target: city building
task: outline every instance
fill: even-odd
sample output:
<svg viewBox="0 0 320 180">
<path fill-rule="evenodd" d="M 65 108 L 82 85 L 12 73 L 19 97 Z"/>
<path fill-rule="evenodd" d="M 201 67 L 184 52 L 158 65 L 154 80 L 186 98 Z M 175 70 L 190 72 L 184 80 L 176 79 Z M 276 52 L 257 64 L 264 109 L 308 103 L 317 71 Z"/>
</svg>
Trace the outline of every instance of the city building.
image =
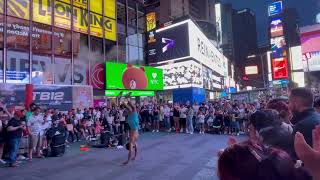
<svg viewBox="0 0 320 180">
<path fill-rule="evenodd" d="M 109 61 L 126 63 L 141 64 L 145 64 L 144 51 L 145 41 L 144 37 L 145 27 L 144 5 L 133 0 L 96 0 L 74 1 L 66 0 L 62 1 L 20 0 L 2 0 L 0 4 L 0 62 L 1 66 L 0 71 L 0 81 L 2 86 L 9 85 L 23 86 L 29 83 L 33 84 L 36 91 L 41 86 L 43 90 L 51 93 L 55 87 L 71 88 L 75 86 L 85 86 L 92 87 L 91 94 L 95 99 L 104 98 L 105 81 L 104 78 L 104 62 Z M 39 101 L 38 96 L 34 96 L 34 101 Z M 71 96 L 71 94 L 65 92 L 64 96 Z M 69 97 L 64 99 L 73 99 Z"/>
<path fill-rule="evenodd" d="M 244 63 L 247 59 L 247 57 L 253 54 L 257 54 L 257 48 L 258 50 L 257 41 L 256 18 L 254 12 L 253 12 L 249 9 L 245 9 L 241 10 L 234 10 L 232 14 L 232 25 L 233 35 L 234 53 L 233 53 L 235 68 L 235 78 L 236 80 L 241 82 L 245 74 L 244 73 Z"/>
</svg>

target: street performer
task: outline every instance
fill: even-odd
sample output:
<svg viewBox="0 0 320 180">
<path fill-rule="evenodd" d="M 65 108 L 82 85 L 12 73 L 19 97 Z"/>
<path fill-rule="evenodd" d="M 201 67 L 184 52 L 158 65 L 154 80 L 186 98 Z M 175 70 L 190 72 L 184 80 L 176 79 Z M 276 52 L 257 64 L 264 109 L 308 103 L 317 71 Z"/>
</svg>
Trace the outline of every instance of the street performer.
<svg viewBox="0 0 320 180">
<path fill-rule="evenodd" d="M 127 102 L 123 103 L 129 112 L 129 114 L 127 120 L 128 123 L 130 128 L 129 137 L 129 144 L 128 142 L 129 148 L 128 147 L 129 152 L 128 155 L 128 159 L 127 161 L 123 163 L 123 165 L 127 165 L 130 161 L 130 160 L 135 160 L 137 155 L 138 147 L 136 142 L 137 142 L 139 135 L 139 131 L 138 133 L 139 127 L 139 119 L 137 110 L 135 105 L 131 102 L 130 103 L 129 95 L 130 97 L 130 93 L 125 97 Z M 132 153 L 134 149 L 135 153 L 135 154 L 133 158 L 131 159 Z"/>
</svg>

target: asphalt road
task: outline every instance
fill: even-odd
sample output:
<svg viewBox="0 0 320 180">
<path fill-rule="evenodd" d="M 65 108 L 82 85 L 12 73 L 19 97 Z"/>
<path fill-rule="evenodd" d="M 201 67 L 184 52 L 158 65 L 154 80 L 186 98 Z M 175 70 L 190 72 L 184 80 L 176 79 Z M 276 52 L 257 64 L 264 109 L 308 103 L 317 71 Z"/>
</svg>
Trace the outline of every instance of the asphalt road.
<svg viewBox="0 0 320 180">
<path fill-rule="evenodd" d="M 88 153 L 79 151 L 79 144 L 75 144 L 68 148 L 67 153 L 62 157 L 34 160 L 33 162 L 23 163 L 19 168 L 0 168 L 0 180 L 62 180 L 66 179 L 71 180 L 104 180 L 108 179 L 115 180 L 191 180 L 213 180 L 218 179 L 216 175 L 217 161 L 217 151 L 226 146 L 228 136 L 215 135 L 207 134 L 203 135 L 197 134 L 192 135 L 186 134 L 147 133 L 140 136 L 139 143 L 139 152 L 137 160 L 126 166 L 121 166 L 121 163 L 125 161 L 127 157 L 127 151 L 124 149 L 90 149 Z"/>
</svg>

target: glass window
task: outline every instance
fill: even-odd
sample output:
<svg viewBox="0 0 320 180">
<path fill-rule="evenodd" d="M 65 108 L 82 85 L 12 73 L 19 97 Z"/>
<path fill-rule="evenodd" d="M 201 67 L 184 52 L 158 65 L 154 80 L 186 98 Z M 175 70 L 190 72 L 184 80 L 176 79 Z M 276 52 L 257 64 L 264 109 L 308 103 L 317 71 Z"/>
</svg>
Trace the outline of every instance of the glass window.
<svg viewBox="0 0 320 180">
<path fill-rule="evenodd" d="M 63 3 L 58 1 L 54 1 L 54 25 L 57 27 L 68 29 L 71 29 L 71 21 L 72 9 L 70 4 Z"/>
<path fill-rule="evenodd" d="M 18 50 L 25 50 L 29 51 L 29 21 L 20 19 L 18 18 L 8 17 L 7 20 L 7 47 L 10 48 Z"/>
<path fill-rule="evenodd" d="M 45 24 L 50 25 L 52 24 L 51 20 L 52 16 L 51 1 L 45 0 L 33 0 L 33 15 L 32 19 L 33 21 Z"/>
<path fill-rule="evenodd" d="M 102 16 L 102 1 L 104 0 L 90 0 L 90 11 L 94 12 L 95 13 L 101 14 Z"/>
<path fill-rule="evenodd" d="M 29 70 L 30 66 L 29 57 L 29 21 L 17 18 L 9 17 L 7 19 L 7 48 L 8 46 L 7 54 L 6 77 L 6 82 L 11 83 L 29 83 L 30 74 Z"/>
<path fill-rule="evenodd" d="M 127 56 L 126 49 L 126 38 L 125 34 L 122 34 L 118 33 L 117 37 L 118 35 L 118 61 L 121 63 L 126 63 Z"/>
<path fill-rule="evenodd" d="M 0 0 L 0 13 L 3 14 L 4 12 L 4 0 Z"/>
<path fill-rule="evenodd" d="M 104 63 L 105 61 L 103 55 L 103 40 L 104 39 L 92 36 L 90 38 L 91 47 L 90 56 L 91 67 L 90 70 L 90 81 L 93 88 L 98 89 L 104 89 L 104 75 L 105 77 L 104 70 Z"/>
<path fill-rule="evenodd" d="M 63 29 L 58 28 L 54 28 L 54 50 L 56 55 L 65 56 L 71 57 L 71 31 L 70 31 Z"/>
<path fill-rule="evenodd" d="M 3 73 L 4 73 L 3 68 L 3 47 L 4 33 L 3 35 L 4 29 L 4 19 L 3 15 L 0 15 L 0 83 L 3 83 L 3 76 L 4 78 Z"/>
<path fill-rule="evenodd" d="M 32 57 L 32 72 L 31 76 L 32 76 L 31 80 L 33 84 L 52 84 L 53 82 L 53 66 L 51 58 L 52 51 L 51 38 L 52 36 L 51 27 L 47 25 L 39 23 L 33 23 L 32 32 L 32 48 L 33 52 Z"/>
<path fill-rule="evenodd" d="M 7 3 L 7 11 L 8 15 L 24 19 L 29 20 L 29 15 L 30 15 L 29 11 L 30 1 L 28 0 L 8 0 Z"/>
<path fill-rule="evenodd" d="M 137 63 L 139 60 L 139 48 L 135 46 L 132 46 L 128 45 L 127 48 L 128 59 L 128 63 L 133 64 L 137 64 Z"/>
<path fill-rule="evenodd" d="M 74 11 L 73 18 L 73 30 L 82 33 L 87 34 L 88 32 L 88 12 L 87 10 L 82 8 L 74 7 L 73 10 Z"/>
<path fill-rule="evenodd" d="M 137 14 L 135 8 L 136 7 L 128 7 L 128 25 L 131 27 L 136 28 L 137 26 Z"/>
<path fill-rule="evenodd" d="M 58 28 L 54 28 L 54 49 L 55 53 L 54 66 L 54 74 L 55 84 L 71 84 L 71 54 L 72 56 L 71 47 L 71 39 L 72 41 L 71 35 L 71 31 L 70 31 L 63 29 Z"/>
<path fill-rule="evenodd" d="M 105 43 L 105 51 L 106 55 L 105 60 L 108 61 L 117 61 L 117 49 L 116 42 L 106 40 Z"/>
<path fill-rule="evenodd" d="M 88 77 L 89 57 L 88 39 L 88 35 L 86 34 L 75 33 L 73 34 L 74 50 L 73 54 L 74 60 L 74 72 L 73 76 L 74 80 L 74 84 L 83 85 L 87 85 L 88 83 Z"/>
</svg>

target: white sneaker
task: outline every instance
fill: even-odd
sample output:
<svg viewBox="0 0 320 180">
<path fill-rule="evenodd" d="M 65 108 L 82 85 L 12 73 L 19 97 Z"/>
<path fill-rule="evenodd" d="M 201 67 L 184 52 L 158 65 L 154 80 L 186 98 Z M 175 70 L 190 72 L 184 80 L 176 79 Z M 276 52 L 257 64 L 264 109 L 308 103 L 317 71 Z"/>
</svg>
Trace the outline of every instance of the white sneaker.
<svg viewBox="0 0 320 180">
<path fill-rule="evenodd" d="M 157 134 L 159 131 L 160 130 L 156 130 Z"/>
<path fill-rule="evenodd" d="M 186 133 L 189 134 L 189 131 L 187 129 Z"/>
<path fill-rule="evenodd" d="M 190 132 L 191 136 L 193 133 L 194 132 Z"/>
<path fill-rule="evenodd" d="M 169 132 L 170 131 L 173 129 L 169 128 Z"/>
<path fill-rule="evenodd" d="M 151 132 L 155 132 L 155 130 L 154 130 Z"/>
<path fill-rule="evenodd" d="M 181 128 L 180 133 L 183 133 L 183 129 L 182 130 Z"/>
<path fill-rule="evenodd" d="M 1 159 L 0 160 L 1 165 L 2 164 L 6 164 L 6 161 L 5 161 Z"/>
</svg>

